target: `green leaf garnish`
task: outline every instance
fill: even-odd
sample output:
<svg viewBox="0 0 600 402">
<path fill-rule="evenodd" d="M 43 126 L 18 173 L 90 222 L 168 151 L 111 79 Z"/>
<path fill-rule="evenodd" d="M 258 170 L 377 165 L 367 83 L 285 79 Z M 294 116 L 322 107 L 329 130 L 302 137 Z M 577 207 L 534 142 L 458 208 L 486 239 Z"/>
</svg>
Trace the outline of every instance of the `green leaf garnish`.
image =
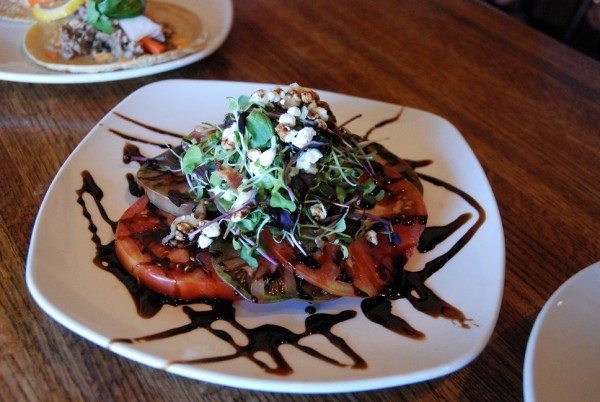
<svg viewBox="0 0 600 402">
<path fill-rule="evenodd" d="M 270 119 L 262 109 L 253 109 L 247 117 L 246 120 L 246 129 L 249 135 L 248 144 L 251 149 L 259 149 L 268 143 L 274 134 L 274 129 Z"/>
<path fill-rule="evenodd" d="M 286 209 L 287 211 L 292 212 L 296 211 L 296 205 L 294 202 L 283 197 L 279 191 L 272 191 L 269 203 L 270 207 Z"/>
<path fill-rule="evenodd" d="M 95 2 L 97 8 L 100 13 L 110 18 L 131 18 L 142 14 L 145 8 L 145 1 L 141 0 L 88 0 L 91 2 Z"/>
<path fill-rule="evenodd" d="M 208 125 L 212 130 L 208 136 L 184 138 L 187 148 L 180 156 L 182 170 L 185 174 L 196 201 L 205 200 L 211 219 L 220 219 L 226 222 L 227 230 L 224 235 L 250 267 L 257 268 L 261 257 L 275 265 L 276 259 L 260 248 L 262 230 L 268 230 L 276 242 L 286 242 L 295 248 L 308 249 L 312 244 L 321 247 L 324 242 L 330 242 L 339 247 L 344 258 L 348 257 L 348 245 L 356 238 L 365 234 L 373 225 L 373 219 L 355 220 L 355 200 L 364 199 L 366 203 L 374 203 L 384 198 L 386 193 L 378 187 L 366 168 L 377 156 L 377 152 L 367 149 L 365 144 L 344 130 L 336 137 L 331 132 L 316 128 L 315 145 L 322 155 L 316 163 L 316 174 L 309 174 L 296 165 L 298 149 L 281 141 L 274 131 L 279 115 L 284 112 L 278 104 L 251 100 L 246 95 L 228 99 L 228 107 L 222 126 Z M 308 125 L 305 121 L 309 110 L 303 105 L 294 129 L 298 130 Z M 326 211 L 326 218 L 311 215 L 310 206 L 321 203 Z M 266 161 L 256 150 L 264 152 L 272 148 L 276 150 L 275 159 Z M 223 132 L 233 123 L 236 128 L 227 141 L 223 141 Z M 239 197 L 248 191 L 252 191 L 251 200 Z M 237 211 L 244 211 L 241 219 Z M 105 16 L 98 13 L 97 20 Z"/>
<path fill-rule="evenodd" d="M 375 182 L 372 179 L 368 179 L 362 186 L 363 188 L 363 192 L 368 194 L 375 190 L 376 186 Z"/>
<path fill-rule="evenodd" d="M 345 188 L 342 186 L 336 186 L 335 191 L 337 200 L 340 202 L 344 202 L 345 199 L 347 194 Z"/>
<path fill-rule="evenodd" d="M 345 219 L 340 219 L 337 223 L 334 229 L 337 232 L 343 232 L 345 231 L 347 226 L 346 225 Z"/>
<path fill-rule="evenodd" d="M 250 247 L 244 245 L 243 247 L 242 245 L 240 257 L 246 261 L 250 267 L 255 268 L 257 268 L 259 264 L 257 259 L 252 255 L 254 250 Z"/>
<path fill-rule="evenodd" d="M 241 111 L 245 111 L 251 104 L 248 97 L 244 95 L 240 95 L 237 100 L 238 106 Z"/>
<path fill-rule="evenodd" d="M 111 34 L 116 30 L 111 19 L 128 18 L 137 16 L 142 14 L 145 8 L 145 0 L 88 0 L 86 6 L 86 19 L 89 23 L 93 24 L 96 29 L 107 34 Z"/>
<path fill-rule="evenodd" d="M 182 159 L 181 163 L 182 169 L 185 174 L 191 174 L 198 166 L 202 164 L 203 160 L 203 156 L 200 148 L 196 145 L 190 147 L 185 153 Z"/>
</svg>

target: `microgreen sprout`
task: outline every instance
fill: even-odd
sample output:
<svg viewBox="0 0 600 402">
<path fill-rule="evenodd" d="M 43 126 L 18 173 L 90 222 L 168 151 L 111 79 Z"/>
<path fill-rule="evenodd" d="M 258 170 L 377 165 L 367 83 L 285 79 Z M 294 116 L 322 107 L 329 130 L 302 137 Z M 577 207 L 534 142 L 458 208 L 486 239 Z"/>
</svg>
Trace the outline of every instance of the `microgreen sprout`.
<svg viewBox="0 0 600 402">
<path fill-rule="evenodd" d="M 184 139 L 183 150 L 178 157 L 192 195 L 196 202 L 205 202 L 213 214 L 207 224 L 217 222 L 226 229 L 220 237 L 229 238 L 234 248 L 240 251 L 240 255 L 252 268 L 259 265 L 259 256 L 271 264 L 278 265 L 276 259 L 266 253 L 261 246 L 261 236 L 268 231 L 276 243 L 288 242 L 297 253 L 306 255 L 307 251 L 322 246 L 325 240 L 340 246 L 344 258 L 348 256 L 348 246 L 357 235 L 363 235 L 376 224 L 383 228 L 381 232 L 392 235 L 391 222 L 367 213 L 358 205 L 362 197 L 383 198 L 374 181 L 373 155 L 364 151 L 369 142 L 363 142 L 345 128 L 335 126 L 335 117 L 324 102 L 299 103 L 290 96 L 282 96 L 281 101 L 271 102 L 258 91 L 249 97 L 228 98 L 228 110 L 223 124 L 218 126 L 205 124 Z M 311 133 L 300 149 L 290 140 L 306 127 Z M 188 234 L 190 241 L 203 232 L 201 226 Z"/>
</svg>

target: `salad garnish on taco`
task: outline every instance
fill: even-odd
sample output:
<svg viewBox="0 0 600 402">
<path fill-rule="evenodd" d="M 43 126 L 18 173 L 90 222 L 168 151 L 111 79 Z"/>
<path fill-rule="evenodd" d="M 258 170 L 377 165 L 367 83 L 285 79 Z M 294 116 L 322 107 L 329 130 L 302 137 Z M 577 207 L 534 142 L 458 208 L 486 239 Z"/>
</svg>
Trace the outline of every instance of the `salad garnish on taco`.
<svg viewBox="0 0 600 402">
<path fill-rule="evenodd" d="M 37 3 L 32 8 L 32 12 L 38 21 L 28 30 L 24 42 L 25 51 L 34 62 L 50 69 L 62 71 L 88 73 L 103 72 L 142 67 L 170 61 L 200 50 L 204 45 L 206 38 L 206 32 L 198 15 L 178 5 L 159 1 L 129 0 L 67 0 L 69 1 Z"/>
</svg>

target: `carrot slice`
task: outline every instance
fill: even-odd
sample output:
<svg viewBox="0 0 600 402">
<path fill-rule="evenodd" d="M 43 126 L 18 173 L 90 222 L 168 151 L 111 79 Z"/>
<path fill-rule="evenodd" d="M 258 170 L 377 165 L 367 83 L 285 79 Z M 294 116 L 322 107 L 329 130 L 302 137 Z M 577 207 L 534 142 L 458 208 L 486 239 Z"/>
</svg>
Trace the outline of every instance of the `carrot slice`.
<svg viewBox="0 0 600 402">
<path fill-rule="evenodd" d="M 162 53 L 166 50 L 166 46 L 162 43 L 150 37 L 145 37 L 141 39 L 140 38 L 139 42 L 143 49 L 147 52 L 151 54 L 158 54 Z"/>
</svg>

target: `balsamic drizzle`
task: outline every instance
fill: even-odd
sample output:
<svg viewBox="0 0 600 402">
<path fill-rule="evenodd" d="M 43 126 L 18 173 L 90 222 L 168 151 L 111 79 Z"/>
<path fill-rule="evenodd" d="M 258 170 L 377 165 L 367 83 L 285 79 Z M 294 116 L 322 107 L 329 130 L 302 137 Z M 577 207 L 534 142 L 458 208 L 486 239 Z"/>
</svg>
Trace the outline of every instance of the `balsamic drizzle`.
<svg viewBox="0 0 600 402">
<path fill-rule="evenodd" d="M 282 344 L 291 345 L 313 357 L 336 366 L 342 367 L 346 365 L 334 359 L 327 356 L 312 348 L 299 343 L 302 339 L 311 335 L 319 334 L 327 338 L 332 345 L 336 347 L 353 361 L 352 368 L 363 369 L 367 367 L 366 362 L 348 346 L 344 339 L 332 333 L 332 326 L 355 317 L 357 312 L 350 310 L 346 310 L 336 314 L 315 314 L 308 316 L 305 320 L 305 331 L 298 334 L 284 327 L 272 324 L 267 324 L 252 328 L 246 328 L 237 321 L 235 314 L 236 310 L 231 301 L 225 300 L 211 299 L 203 303 L 213 307 L 209 310 L 198 311 L 188 306 L 184 306 L 183 310 L 190 320 L 188 324 L 157 333 L 141 337 L 130 339 L 125 338 L 112 340 L 111 342 L 137 343 L 163 339 L 203 328 L 233 347 L 234 352 L 230 354 L 203 358 L 170 361 L 167 366 L 178 364 L 198 364 L 231 360 L 242 357 L 247 358 L 268 373 L 279 375 L 289 375 L 294 371 L 278 349 Z M 244 335 L 248 343 L 244 346 L 238 345 L 230 334 L 223 330 L 213 328 L 212 324 L 219 320 L 227 322 Z M 275 369 L 269 366 L 255 356 L 259 352 L 265 352 L 269 354 L 275 363 Z"/>
<path fill-rule="evenodd" d="M 95 265 L 112 274 L 125 285 L 134 301 L 139 315 L 145 318 L 153 317 L 165 305 L 184 305 L 183 310 L 190 320 L 189 324 L 154 334 L 135 338 L 118 338 L 111 340 L 111 344 L 116 342 L 129 343 L 144 342 L 162 339 L 203 328 L 230 344 L 235 350 L 234 354 L 187 360 L 172 361 L 168 364 L 196 364 L 230 360 L 244 356 L 270 374 L 289 375 L 294 371 L 280 352 L 279 347 L 284 344 L 289 344 L 310 355 L 325 362 L 341 367 L 345 365 L 312 348 L 298 343 L 305 337 L 316 334 L 323 335 L 334 346 L 353 360 L 352 368 L 363 369 L 367 367 L 366 362 L 340 337 L 332 333 L 332 327 L 341 322 L 354 318 L 357 312 L 351 310 L 345 310 L 335 314 L 312 314 L 305 319 L 305 331 L 299 334 L 293 332 L 284 327 L 272 324 L 268 324 L 253 328 L 246 328 L 237 321 L 233 301 L 216 299 L 180 300 L 162 295 L 145 287 L 126 271 L 117 258 L 113 240 L 104 246 L 97 234 L 97 227 L 94 223 L 82 194 L 88 193 L 92 197 L 104 221 L 111 226 L 114 234 L 117 223 L 109 218 L 102 204 L 103 192 L 88 171 L 82 171 L 83 185 L 77 192 L 77 202 L 82 208 L 82 213 L 89 223 L 88 228 L 92 234 L 92 240 L 96 246 Z M 239 346 L 227 331 L 212 328 L 212 324 L 218 320 L 226 321 L 246 336 L 248 343 L 244 346 Z M 270 367 L 262 361 L 256 358 L 255 354 L 262 351 L 268 353 L 276 364 L 275 368 Z M 210 306 L 211 310 L 197 311 L 187 305 L 199 303 Z"/>
<path fill-rule="evenodd" d="M 370 135 L 370 134 L 378 128 L 379 128 L 396 121 L 400 118 L 404 111 L 404 107 L 401 107 L 401 108 L 398 113 L 394 116 L 390 118 L 384 120 L 376 124 L 372 127 L 365 133 L 363 137 L 363 141 L 369 140 L 368 139 Z"/>
<path fill-rule="evenodd" d="M 147 144 L 159 147 L 164 149 L 173 147 L 171 146 L 173 145 L 157 142 L 155 142 L 143 139 L 138 138 L 132 135 L 127 134 L 120 131 L 112 128 L 108 128 L 108 131 L 115 135 L 116 135 L 126 140 Z"/>
<path fill-rule="evenodd" d="M 185 136 L 181 134 L 170 131 L 165 130 L 161 128 L 154 127 L 139 121 L 115 111 L 113 111 L 114 114 L 123 119 L 130 122 L 154 132 L 165 135 L 170 136 L 177 138 L 184 138 Z"/>
<path fill-rule="evenodd" d="M 128 173 L 127 172 L 126 177 L 128 184 L 128 188 L 131 195 L 135 197 L 140 197 L 144 195 L 144 191 L 138 183 L 132 173 Z"/>
<path fill-rule="evenodd" d="M 172 361 L 168 364 L 201 364 L 245 357 L 268 373 L 286 376 L 294 371 L 279 350 L 279 346 L 285 344 L 291 345 L 316 358 L 336 366 L 346 366 L 312 348 L 298 344 L 306 336 L 320 334 L 352 360 L 352 368 L 365 369 L 368 363 L 349 347 L 345 340 L 331 332 L 332 326 L 356 317 L 356 311 L 347 310 L 334 314 L 317 313 L 313 305 L 306 307 L 305 331 L 298 334 L 278 325 L 268 324 L 253 328 L 246 328 L 237 321 L 233 302 L 219 299 L 180 300 L 168 297 L 147 289 L 125 270 L 116 256 L 113 241 L 105 245 L 101 243 L 94 223 L 83 198 L 84 193 L 91 195 L 104 221 L 115 231 L 117 223 L 109 218 L 101 202 L 103 193 L 88 171 L 83 171 L 83 185 L 77 192 L 77 201 L 81 206 L 96 248 L 95 265 L 113 274 L 126 286 L 134 301 L 139 315 L 145 318 L 153 317 L 164 305 L 181 305 L 190 322 L 182 326 L 149 335 L 133 338 L 116 338 L 110 342 L 136 343 L 158 340 L 203 328 L 231 345 L 235 351 L 227 355 Z M 404 271 L 405 260 L 395 261 L 400 273 L 383 295 L 362 299 L 361 309 L 367 319 L 400 335 L 419 340 L 425 338 L 425 334 L 414 328 L 405 320 L 391 312 L 393 299 L 405 298 L 418 310 L 433 317 L 442 317 L 452 320 L 465 328 L 469 328 L 465 315 L 455 307 L 444 301 L 425 285 L 425 281 L 439 270 L 465 246 L 485 221 L 485 211 L 473 197 L 449 183 L 425 174 L 417 173 L 419 178 L 456 194 L 469 203 L 478 213 L 477 220 L 457 242 L 445 253 L 426 263 L 422 270 L 414 272 Z M 469 221 L 472 215 L 467 212 L 446 225 L 426 227 L 419 241 L 418 252 L 424 253 L 433 249 Z M 248 339 L 246 346 L 239 346 L 227 331 L 212 328 L 212 324 L 219 320 L 228 322 Z M 142 155 L 137 146 L 127 143 L 124 148 L 123 160 L 126 164 L 134 161 L 142 164 L 149 159 Z M 110 132 L 124 139 L 165 148 L 171 146 L 138 138 L 110 128 Z M 181 135 L 150 126 L 115 112 L 119 117 L 155 132 L 181 138 Z M 378 123 L 369 129 L 364 136 L 364 141 L 376 129 L 399 119 L 405 109 L 401 108 L 397 115 Z M 127 177 L 131 194 L 137 196 L 144 194 L 131 173 Z M 268 353 L 277 366 L 273 368 L 256 358 L 255 354 L 260 351 Z M 432 160 L 403 160 L 413 169 L 429 165 Z M 208 305 L 211 309 L 198 311 L 188 305 L 196 303 Z M 354 120 L 358 116 L 348 120 L 344 125 Z"/>
<path fill-rule="evenodd" d="M 132 162 L 136 162 L 140 164 L 140 166 L 147 162 L 149 158 L 143 155 L 140 150 L 136 145 L 129 143 L 124 144 L 122 160 L 126 165 Z"/>
<path fill-rule="evenodd" d="M 82 213 L 88 222 L 88 228 L 92 235 L 91 239 L 96 247 L 96 254 L 93 261 L 96 266 L 114 275 L 128 290 L 136 306 L 138 314 L 142 317 L 149 318 L 155 315 L 165 304 L 176 305 L 181 304 L 179 300 L 172 299 L 148 289 L 140 283 L 123 268 L 116 255 L 114 245 L 114 240 L 106 244 L 102 244 L 101 240 L 97 234 L 97 226 L 93 221 L 83 195 L 86 193 L 92 197 L 100 213 L 102 218 L 111 228 L 114 234 L 118 223 L 109 218 L 102 203 L 103 193 L 89 172 L 86 170 L 81 173 L 83 181 L 82 187 L 76 191 L 77 195 L 77 202 L 82 208 Z"/>
<path fill-rule="evenodd" d="M 417 160 L 401 159 L 405 162 L 410 166 L 413 170 L 418 168 L 427 166 L 433 163 L 433 161 L 428 159 L 424 160 Z"/>
<path fill-rule="evenodd" d="M 373 321 L 388 328 L 400 326 L 401 330 L 405 330 L 404 323 L 397 320 L 400 318 L 391 313 L 391 300 L 405 297 L 417 310 L 434 317 L 443 317 L 449 319 L 465 328 L 469 328 L 468 320 L 462 312 L 439 297 L 425 284 L 426 280 L 438 271 L 465 246 L 485 221 L 485 212 L 479 203 L 467 193 L 448 183 L 428 175 L 418 173 L 419 177 L 435 185 L 440 186 L 458 195 L 470 204 L 479 213 L 476 221 L 458 241 L 445 253 L 426 263 L 423 269 L 413 272 L 404 270 L 400 279 L 393 283 L 388 292 L 382 297 L 378 297 L 362 300 L 361 307 L 364 314 Z M 419 242 L 418 251 L 422 253 L 431 250 L 451 235 L 469 220 L 471 215 L 467 213 L 461 215 L 455 220 L 444 226 L 426 227 Z M 414 330 L 409 325 L 407 336 L 411 336 L 409 331 Z"/>
<path fill-rule="evenodd" d="M 434 248 L 445 240 L 468 221 L 473 216 L 469 213 L 462 214 L 453 221 L 443 226 L 430 226 L 425 229 L 419 240 L 418 248 L 417 248 L 420 253 L 425 253 L 434 249 Z"/>
<path fill-rule="evenodd" d="M 451 184 L 434 177 L 425 174 L 419 173 L 420 178 L 437 186 L 443 187 L 447 190 L 456 194 L 462 198 L 474 208 L 477 212 L 478 216 L 476 221 L 470 229 L 451 247 L 449 251 L 429 262 L 425 264 L 423 271 L 424 280 L 428 278 L 440 269 L 466 245 L 483 224 L 486 218 L 486 213 L 482 206 L 471 196 L 462 190 Z M 454 222 L 446 226 L 451 226 L 448 231 L 453 233 L 458 227 Z M 436 228 L 439 238 L 443 237 L 443 232 L 440 228 Z M 426 237 L 433 237 L 427 234 Z"/>
</svg>

